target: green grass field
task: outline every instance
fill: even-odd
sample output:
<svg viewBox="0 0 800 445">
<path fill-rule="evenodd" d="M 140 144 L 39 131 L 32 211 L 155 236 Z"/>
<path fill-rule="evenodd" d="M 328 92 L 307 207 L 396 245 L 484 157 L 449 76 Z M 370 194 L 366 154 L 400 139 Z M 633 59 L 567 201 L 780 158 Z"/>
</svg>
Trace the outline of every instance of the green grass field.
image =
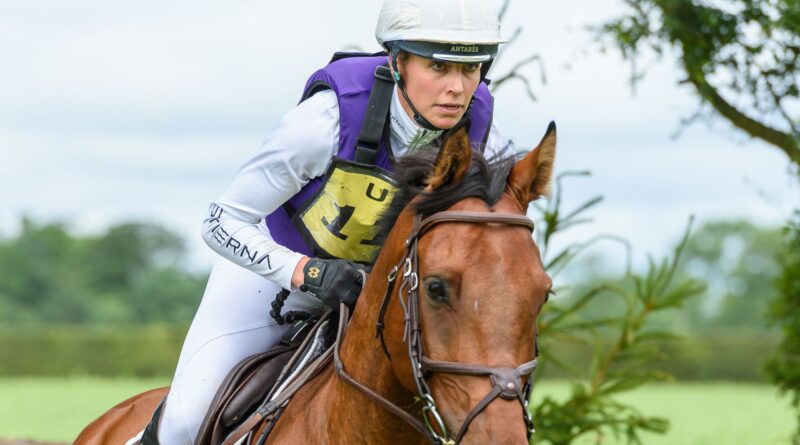
<svg viewBox="0 0 800 445">
<path fill-rule="evenodd" d="M 644 436 L 644 443 L 650 445 L 756 445 L 789 444 L 788 438 L 793 428 L 793 414 L 786 399 L 778 396 L 772 387 L 765 385 L 718 383 L 683 383 L 675 384 L 652 385 L 625 395 L 620 399 L 636 406 L 645 414 L 662 416 L 670 419 L 672 426 L 667 436 L 650 435 Z M 78 378 L 65 379 L 1 378 L 0 383 L 0 437 L 9 437 L 70 442 L 84 426 L 109 407 L 138 392 L 169 383 L 167 379 L 145 380 Z M 534 396 L 534 402 L 546 393 L 557 397 L 567 395 L 568 385 L 561 382 L 544 382 L 538 386 Z M 603 439 L 602 445 L 622 444 L 611 436 Z M 581 445 L 595 444 L 594 440 L 588 438 Z"/>
<path fill-rule="evenodd" d="M 650 385 L 622 395 L 620 401 L 634 405 L 645 415 L 664 417 L 670 420 L 670 429 L 666 435 L 646 434 L 642 437 L 644 445 L 790 445 L 789 437 L 794 429 L 794 417 L 788 398 L 779 396 L 775 388 L 767 385 L 724 383 L 677 383 Z M 539 388 L 539 393 L 534 392 L 534 403 L 546 393 L 557 398 L 568 394 L 569 388 L 568 384 L 544 382 Z M 605 437 L 601 444 L 606 445 L 624 444 L 624 440 L 617 440 L 613 437 Z M 575 445 L 597 444 L 596 437 L 587 437 Z"/>
<path fill-rule="evenodd" d="M 121 401 L 141 391 L 169 384 L 169 379 L 146 380 L 138 379 L 64 378 L 0 378 L 0 437 L 8 437 L 54 441 L 71 442 L 78 434 L 82 428 L 107 409 Z"/>
</svg>

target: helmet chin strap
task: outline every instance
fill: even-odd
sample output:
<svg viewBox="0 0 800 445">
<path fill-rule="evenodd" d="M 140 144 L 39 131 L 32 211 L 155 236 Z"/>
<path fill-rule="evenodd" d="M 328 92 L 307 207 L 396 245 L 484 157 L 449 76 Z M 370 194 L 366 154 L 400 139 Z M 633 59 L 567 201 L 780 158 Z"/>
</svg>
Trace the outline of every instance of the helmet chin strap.
<svg viewBox="0 0 800 445">
<path fill-rule="evenodd" d="M 431 131 L 445 131 L 445 130 L 434 125 L 423 116 L 416 108 L 406 92 L 404 82 L 399 72 L 397 64 L 397 59 L 399 51 L 395 49 L 396 50 L 392 50 L 392 66 L 394 73 L 393 77 L 401 93 L 411 109 L 413 113 L 413 120 L 421 127 Z"/>
</svg>

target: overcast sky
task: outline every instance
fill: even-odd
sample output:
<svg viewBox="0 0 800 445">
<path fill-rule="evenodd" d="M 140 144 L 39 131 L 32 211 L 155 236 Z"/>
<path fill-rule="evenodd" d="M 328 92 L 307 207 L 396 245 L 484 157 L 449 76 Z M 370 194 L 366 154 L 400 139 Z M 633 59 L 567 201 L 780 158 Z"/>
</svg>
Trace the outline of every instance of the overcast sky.
<svg viewBox="0 0 800 445">
<path fill-rule="evenodd" d="M 78 232 L 94 232 L 120 221 L 133 220 L 160 222 L 188 239 L 196 267 L 206 268 L 215 256 L 200 240 L 199 227 L 209 202 L 219 196 L 242 163 L 255 152 L 283 114 L 297 102 L 307 75 L 326 63 L 332 53 L 350 45 L 377 51 L 373 33 L 380 2 L 362 0 L 269 2 L 238 0 L 227 1 L 77 0 L 68 2 L 0 0 L 0 181 L 0 233 L 13 233 L 23 213 L 42 221 L 65 220 Z M 606 201 L 591 213 L 597 223 L 574 230 L 567 239 L 577 240 L 599 232 L 622 234 L 633 242 L 638 260 L 648 253 L 663 254 L 680 235 L 691 213 L 701 221 L 717 218 L 745 217 L 763 224 L 779 225 L 800 202 L 800 192 L 787 173 L 787 161 L 777 150 L 733 132 L 725 123 L 694 125 L 673 140 L 679 121 L 698 109 L 689 89 L 676 85 L 680 77 L 671 60 L 653 66 L 633 96 L 627 82 L 630 69 L 616 53 L 602 54 L 584 27 L 620 12 L 619 0 L 580 0 L 557 2 L 515 0 L 504 33 L 521 24 L 527 30 L 499 64 L 499 70 L 531 52 L 542 55 L 548 84 L 535 86 L 538 102 L 529 101 L 521 87 L 510 85 L 497 92 L 496 122 L 520 146 L 533 147 L 551 119 L 559 124 L 557 171 L 592 169 L 593 177 L 568 182 L 566 207 L 601 193 Z M 539 69 L 530 69 L 531 77 L 539 77 Z"/>
</svg>

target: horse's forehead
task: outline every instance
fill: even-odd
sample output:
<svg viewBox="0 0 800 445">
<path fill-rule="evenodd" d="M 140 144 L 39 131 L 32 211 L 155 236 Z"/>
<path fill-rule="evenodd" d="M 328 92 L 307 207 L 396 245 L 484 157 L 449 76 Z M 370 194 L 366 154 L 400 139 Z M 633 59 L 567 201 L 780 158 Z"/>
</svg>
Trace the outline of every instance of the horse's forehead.
<svg viewBox="0 0 800 445">
<path fill-rule="evenodd" d="M 506 193 L 504 193 L 501 197 L 493 206 L 489 206 L 486 202 L 479 198 L 473 197 L 462 200 L 455 204 L 448 210 L 459 211 L 493 212 L 498 213 L 512 213 L 519 214 L 523 213 L 520 208 L 519 203 Z"/>
<path fill-rule="evenodd" d="M 519 261 L 535 269 L 542 269 L 538 248 L 527 230 L 520 227 L 507 226 L 508 230 L 498 230 L 498 226 L 494 224 L 446 224 L 432 229 L 437 232 L 431 236 L 432 243 L 425 247 L 434 247 L 428 254 L 442 261 L 456 265 L 475 264 L 474 257 L 495 261 L 494 266 L 503 266 L 496 261 L 504 262 L 509 261 Z M 518 206 L 505 200 L 501 200 L 491 208 L 481 200 L 476 198 L 463 200 L 448 210 L 455 211 L 464 211 L 498 213 L 520 213 Z M 464 261 L 469 257 L 471 261 Z"/>
</svg>

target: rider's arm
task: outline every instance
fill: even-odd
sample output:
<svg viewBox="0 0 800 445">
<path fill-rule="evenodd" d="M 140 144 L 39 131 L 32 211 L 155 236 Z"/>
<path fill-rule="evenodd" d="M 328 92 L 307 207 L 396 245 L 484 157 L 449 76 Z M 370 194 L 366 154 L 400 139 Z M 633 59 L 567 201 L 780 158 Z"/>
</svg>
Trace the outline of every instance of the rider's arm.
<svg viewBox="0 0 800 445">
<path fill-rule="evenodd" d="M 291 289 L 294 271 L 306 258 L 302 255 L 278 244 L 268 235 L 263 219 L 283 204 L 313 178 L 324 174 L 338 148 L 339 134 L 339 113 L 336 95 L 331 91 L 323 91 L 312 96 L 285 115 L 276 129 L 264 143 L 258 153 L 243 166 L 222 196 L 211 204 L 210 211 L 202 225 L 202 235 L 206 243 L 219 254 L 231 261 L 271 280 L 284 288 Z"/>
</svg>

